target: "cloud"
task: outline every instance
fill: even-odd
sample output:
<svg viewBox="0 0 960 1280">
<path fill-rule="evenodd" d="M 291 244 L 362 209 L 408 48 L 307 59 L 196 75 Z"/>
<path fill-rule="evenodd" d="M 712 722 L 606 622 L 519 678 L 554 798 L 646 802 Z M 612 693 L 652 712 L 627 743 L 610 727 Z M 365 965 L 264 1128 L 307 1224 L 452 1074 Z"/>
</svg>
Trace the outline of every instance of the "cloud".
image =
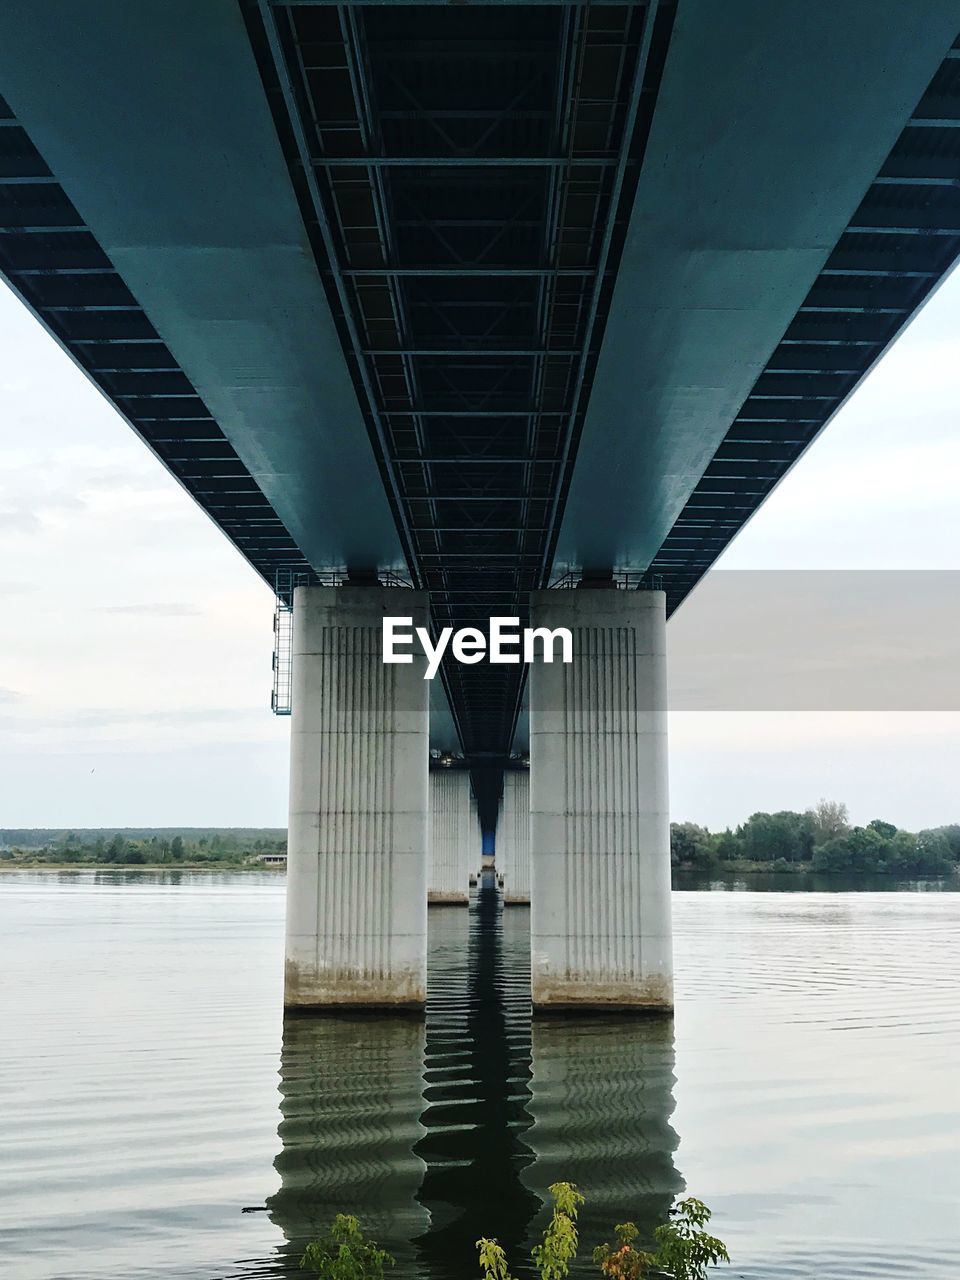
<svg viewBox="0 0 960 1280">
<path fill-rule="evenodd" d="M 193 724 L 230 723 L 261 714 L 248 708 L 197 708 L 129 710 L 104 708 L 83 709 L 48 723 L 68 727 L 77 725 L 101 727 L 124 724 L 170 725 L 175 726 Z"/>
<path fill-rule="evenodd" d="M 7 705 L 18 702 L 22 699 L 23 695 L 17 691 L 8 688 L 0 687 L 0 704 Z"/>
<path fill-rule="evenodd" d="M 39 527 L 40 522 L 36 512 L 20 510 L 0 512 L 0 531 L 6 531 L 14 533 L 22 533 L 33 532 Z"/>
<path fill-rule="evenodd" d="M 31 714 L 25 718 L 15 714 L 0 714 L 0 726 L 15 727 L 40 733 L 50 730 L 84 730 L 129 725 L 186 727 L 191 725 L 234 724 L 246 720 L 263 721 L 264 711 L 253 708 L 195 707 L 191 708 L 162 709 L 81 708 L 54 715 Z M 22 700 L 22 695 L 13 690 L 0 688 L 0 704 L 12 705 Z"/>
<path fill-rule="evenodd" d="M 199 616 L 201 611 L 196 605 L 185 603 L 174 603 L 146 603 L 110 606 L 99 606 L 94 611 L 99 613 L 157 617 L 186 617 Z"/>
</svg>

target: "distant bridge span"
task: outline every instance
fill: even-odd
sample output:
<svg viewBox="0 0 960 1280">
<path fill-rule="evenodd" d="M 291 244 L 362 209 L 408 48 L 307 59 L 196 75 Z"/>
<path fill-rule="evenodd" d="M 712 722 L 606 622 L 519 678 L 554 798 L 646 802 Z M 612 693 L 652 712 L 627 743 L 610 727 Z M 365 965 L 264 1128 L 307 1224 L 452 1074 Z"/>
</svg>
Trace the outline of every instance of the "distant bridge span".
<svg viewBox="0 0 960 1280">
<path fill-rule="evenodd" d="M 421 593 L 432 626 L 466 626 L 495 614 L 527 616 L 532 595 L 565 574 L 598 586 L 623 571 L 648 575 L 674 610 L 950 269 L 960 249 L 960 0 L 645 0 L 632 4 L 344 4 L 267 0 L 8 0 L 0 9 L 0 272 L 271 586 L 279 574 L 367 583 L 398 573 Z M 503 766 L 527 745 L 522 669 L 448 664 L 432 716 L 432 745 L 461 752 L 471 768 L 483 826 L 495 825 Z"/>
</svg>

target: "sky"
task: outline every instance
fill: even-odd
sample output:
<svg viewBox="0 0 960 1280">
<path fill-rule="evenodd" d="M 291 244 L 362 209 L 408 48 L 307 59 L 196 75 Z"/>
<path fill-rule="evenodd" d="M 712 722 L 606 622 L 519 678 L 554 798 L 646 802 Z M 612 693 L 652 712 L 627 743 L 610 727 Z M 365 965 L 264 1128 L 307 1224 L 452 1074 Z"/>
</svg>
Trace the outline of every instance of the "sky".
<svg viewBox="0 0 960 1280">
<path fill-rule="evenodd" d="M 150 825 L 281 826 L 286 822 L 288 719 L 271 715 L 272 593 L 13 295 L 0 283 L 0 827 L 110 827 Z M 719 569 L 960 569 L 960 271 L 950 278 L 727 551 Z M 822 797 L 845 801 L 857 823 L 880 815 L 912 830 L 960 819 L 960 712 L 672 712 L 670 725 L 671 816 L 722 829 L 761 809 L 806 808 Z"/>
</svg>

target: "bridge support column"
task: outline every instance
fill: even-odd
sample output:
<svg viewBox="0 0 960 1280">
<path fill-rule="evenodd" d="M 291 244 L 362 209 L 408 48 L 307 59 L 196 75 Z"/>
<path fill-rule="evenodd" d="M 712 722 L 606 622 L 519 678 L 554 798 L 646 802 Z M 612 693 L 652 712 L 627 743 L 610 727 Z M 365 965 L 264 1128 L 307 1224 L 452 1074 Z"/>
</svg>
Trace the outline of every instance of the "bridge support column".
<svg viewBox="0 0 960 1280">
<path fill-rule="evenodd" d="M 475 834 L 476 823 L 471 802 L 470 774 L 466 771 L 440 768 L 430 772 L 431 815 L 429 849 L 428 904 L 452 903 L 466 905 L 469 901 L 469 878 L 479 856 L 479 843 Z"/>
<path fill-rule="evenodd" d="M 506 772 L 496 833 L 495 855 L 497 871 L 504 876 L 503 900 L 505 905 L 530 903 L 530 798 L 529 775 L 526 770 Z"/>
<path fill-rule="evenodd" d="M 383 615 L 413 616 L 413 625 L 427 626 L 427 606 L 424 594 L 376 585 L 297 588 L 294 604 L 290 800 L 288 847 L 285 1002 L 289 1008 L 423 1007 L 426 995 L 426 889 L 428 814 L 428 682 L 423 679 L 425 661 L 416 655 L 411 665 L 383 665 L 381 632 Z"/>
<path fill-rule="evenodd" d="M 530 670 L 530 768 L 532 884 L 531 921 L 532 996 L 538 1009 L 616 1008 L 635 1011 L 670 1011 L 673 1007 L 666 717 L 665 594 L 611 588 L 535 592 L 531 599 L 531 624 L 536 627 L 567 627 L 572 633 L 572 663 L 535 663 Z"/>
</svg>

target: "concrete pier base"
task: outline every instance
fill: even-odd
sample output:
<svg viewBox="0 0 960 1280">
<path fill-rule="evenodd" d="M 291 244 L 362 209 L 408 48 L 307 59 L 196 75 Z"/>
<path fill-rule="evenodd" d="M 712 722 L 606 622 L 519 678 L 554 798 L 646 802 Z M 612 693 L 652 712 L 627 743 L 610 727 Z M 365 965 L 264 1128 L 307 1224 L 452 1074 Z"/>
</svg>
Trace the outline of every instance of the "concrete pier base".
<svg viewBox="0 0 960 1280">
<path fill-rule="evenodd" d="M 530 670 L 531 932 L 532 998 L 538 1011 L 587 1009 L 668 1012 L 673 1008 L 666 711 L 665 594 L 611 588 L 535 592 L 531 599 L 531 624 L 536 627 L 567 627 L 572 631 L 573 663 L 536 663 Z"/>
<path fill-rule="evenodd" d="M 530 903 L 530 827 L 529 774 L 524 770 L 507 772 L 504 776 L 504 785 L 496 834 L 495 863 L 498 873 L 503 876 L 503 905 L 525 905 Z"/>
<path fill-rule="evenodd" d="M 409 666 L 382 663 L 382 616 L 412 616 L 414 625 L 427 626 L 426 596 L 420 593 L 375 585 L 297 588 L 294 603 L 290 805 L 288 844 L 285 1003 L 289 1009 L 422 1008 L 426 998 L 426 922 L 428 803 L 428 682 L 424 680 L 425 659 L 416 656 Z"/>
<path fill-rule="evenodd" d="M 476 822 L 472 806 L 470 776 L 467 771 L 439 768 L 430 772 L 430 789 L 431 811 L 429 847 L 428 904 L 469 904 L 469 873 L 475 865 L 479 849 L 475 836 Z"/>
</svg>

